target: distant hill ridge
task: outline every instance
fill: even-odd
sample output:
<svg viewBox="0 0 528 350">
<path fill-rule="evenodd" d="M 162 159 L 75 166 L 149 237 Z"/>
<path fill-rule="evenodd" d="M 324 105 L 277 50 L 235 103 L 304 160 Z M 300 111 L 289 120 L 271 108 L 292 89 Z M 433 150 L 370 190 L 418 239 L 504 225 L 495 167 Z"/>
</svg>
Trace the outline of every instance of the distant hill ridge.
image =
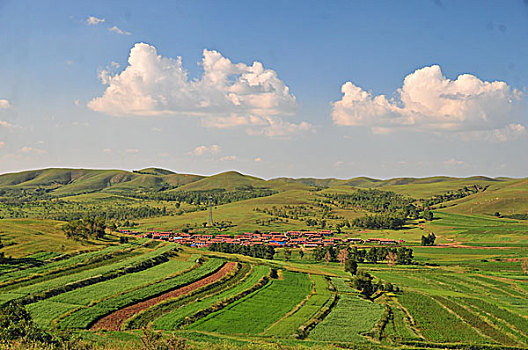
<svg viewBox="0 0 528 350">
<path fill-rule="evenodd" d="M 46 188 L 51 193 L 64 196 L 98 191 L 115 192 L 152 189 L 156 190 L 185 191 L 207 190 L 216 189 L 235 190 L 239 188 L 256 187 L 270 188 L 280 190 L 290 189 L 292 185 L 296 185 L 299 189 L 353 187 L 364 188 L 381 188 L 394 189 L 402 186 L 415 185 L 432 187 L 436 184 L 449 183 L 449 188 L 458 188 L 468 185 L 478 184 L 482 185 L 513 180 L 508 178 L 492 178 L 481 176 L 477 176 L 466 178 L 459 178 L 442 176 L 419 178 L 408 177 L 383 180 L 364 177 L 358 177 L 349 179 L 321 178 L 288 178 L 284 177 L 267 180 L 233 171 L 224 172 L 210 176 L 205 176 L 190 174 L 180 174 L 169 170 L 158 168 L 149 168 L 131 171 L 118 170 L 78 169 L 58 168 L 43 169 L 4 174 L 0 175 L 0 189 Z"/>
</svg>

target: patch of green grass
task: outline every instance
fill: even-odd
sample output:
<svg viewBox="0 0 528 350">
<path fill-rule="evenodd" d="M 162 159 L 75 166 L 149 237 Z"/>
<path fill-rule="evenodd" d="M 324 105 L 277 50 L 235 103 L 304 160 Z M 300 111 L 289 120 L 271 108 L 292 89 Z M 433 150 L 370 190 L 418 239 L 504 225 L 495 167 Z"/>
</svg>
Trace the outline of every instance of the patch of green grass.
<svg viewBox="0 0 528 350">
<path fill-rule="evenodd" d="M 82 308 L 75 312 L 60 320 L 59 324 L 61 328 L 87 328 L 97 320 L 106 315 L 125 307 L 148 299 L 191 283 L 208 275 L 219 269 L 225 262 L 219 259 L 210 259 L 205 263 L 181 275 L 144 286 L 102 301 L 87 308 Z"/>
<path fill-rule="evenodd" d="M 189 326 L 189 329 L 193 329 L 202 331 L 232 334 L 257 334 L 261 333 L 268 327 L 291 310 L 305 298 L 310 293 L 311 283 L 307 275 L 287 271 L 283 271 L 283 279 L 278 279 L 272 280 L 269 284 L 244 298 L 217 312 Z"/>
<path fill-rule="evenodd" d="M 482 336 L 474 329 L 470 327 L 463 322 L 456 316 L 448 311 L 432 298 L 423 294 L 409 291 L 406 291 L 397 297 L 405 308 L 410 312 L 422 334 L 427 340 L 435 342 L 454 342 L 477 343 L 485 343 L 491 341 L 487 338 Z"/>
<path fill-rule="evenodd" d="M 310 334 L 309 338 L 315 340 L 345 342 L 358 342 L 360 343 L 368 341 L 361 334 L 370 331 L 383 315 L 383 307 L 378 304 L 373 303 L 360 298 L 357 294 L 343 294 L 343 292 L 350 293 L 351 289 L 344 282 L 336 284 L 339 294 L 339 299 L 336 305 L 327 317 L 314 328 Z"/>
<path fill-rule="evenodd" d="M 316 314 L 322 307 L 329 303 L 332 295 L 327 280 L 322 275 L 310 275 L 314 283 L 314 292 L 298 310 L 270 328 L 266 330 L 265 335 L 271 336 L 288 337 L 294 335 L 297 329 Z"/>
<path fill-rule="evenodd" d="M 109 297 L 116 294 L 125 292 L 166 278 L 174 274 L 184 270 L 192 266 L 193 262 L 172 259 L 164 263 L 160 264 L 139 272 L 126 274 L 117 278 L 102 282 L 61 294 L 51 298 L 49 300 L 60 302 L 86 306 L 95 301 Z"/>
<path fill-rule="evenodd" d="M 225 300 L 249 289 L 256 285 L 260 279 L 269 274 L 269 267 L 262 265 L 256 265 L 249 276 L 232 287 L 217 294 L 211 295 L 205 298 L 201 298 L 192 302 L 182 306 L 175 310 L 160 317 L 153 322 L 153 326 L 155 329 L 174 330 L 188 317 L 215 304 L 219 301 Z"/>
</svg>

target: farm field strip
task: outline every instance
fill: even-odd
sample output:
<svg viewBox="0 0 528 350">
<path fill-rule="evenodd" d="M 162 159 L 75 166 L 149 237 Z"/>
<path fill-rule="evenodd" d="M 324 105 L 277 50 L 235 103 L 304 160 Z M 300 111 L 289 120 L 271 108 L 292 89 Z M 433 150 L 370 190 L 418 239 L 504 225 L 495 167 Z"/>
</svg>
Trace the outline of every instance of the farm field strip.
<svg viewBox="0 0 528 350">
<path fill-rule="evenodd" d="M 470 276 L 460 276 L 453 274 L 445 277 L 446 282 L 451 281 L 450 283 L 459 288 L 466 288 L 468 291 L 468 296 L 477 295 L 485 296 L 496 301 L 505 307 L 512 308 L 521 313 L 528 316 L 528 305 L 526 302 L 526 298 L 521 294 L 516 294 L 514 290 L 507 291 L 488 285 L 484 285 L 478 281 L 472 280 Z"/>
<path fill-rule="evenodd" d="M 21 295 L 29 295 L 45 291 L 50 289 L 64 286 L 70 283 L 84 280 L 96 276 L 101 275 L 124 268 L 133 266 L 140 263 L 160 256 L 174 249 L 174 246 L 167 245 L 155 250 L 138 255 L 130 257 L 116 263 L 105 265 L 92 269 L 58 277 L 56 278 L 22 287 L 13 290 L 13 294 Z M 10 292 L 6 294 L 11 294 Z"/>
<path fill-rule="evenodd" d="M 517 345 L 515 341 L 514 341 L 499 330 L 488 323 L 479 315 L 469 310 L 452 300 L 438 296 L 434 296 L 433 298 L 445 307 L 449 309 L 462 319 L 465 322 L 470 326 L 474 328 L 482 334 L 488 337 L 493 341 L 501 344 L 510 345 Z"/>
<path fill-rule="evenodd" d="M 283 271 L 283 279 L 275 279 L 271 281 L 264 287 L 221 310 L 206 317 L 189 326 L 188 328 L 208 332 L 216 332 L 230 334 L 259 334 L 302 301 L 311 291 L 312 284 L 307 275 L 288 271 Z"/>
<path fill-rule="evenodd" d="M 33 275 L 40 274 L 52 273 L 59 270 L 74 268 L 80 264 L 85 264 L 96 258 L 102 257 L 111 253 L 123 251 L 130 248 L 136 247 L 138 243 L 129 243 L 125 244 L 110 246 L 100 250 L 75 255 L 69 258 L 48 262 L 40 266 L 36 266 L 7 273 L 0 275 L 0 282 L 15 281 L 21 279 L 27 278 Z"/>
<path fill-rule="evenodd" d="M 228 299 L 250 289 L 254 286 L 265 276 L 269 274 L 269 267 L 261 265 L 255 265 L 249 273 L 250 274 L 244 276 L 234 284 L 228 280 L 227 287 L 219 286 L 218 289 L 222 288 L 219 293 L 209 293 L 205 291 L 206 296 L 185 304 L 174 310 L 154 320 L 153 325 L 153 329 L 174 330 L 178 328 L 190 317 L 220 302 Z"/>
<path fill-rule="evenodd" d="M 229 289 L 245 280 L 251 273 L 254 270 L 250 264 L 242 263 L 238 263 L 235 269 L 234 269 L 224 276 L 209 284 L 198 288 L 184 295 L 173 298 L 167 299 L 134 315 L 126 320 L 121 327 L 121 329 L 137 329 L 146 327 L 159 318 L 189 304 L 196 302 L 215 296 L 225 290 Z"/>
<path fill-rule="evenodd" d="M 124 292 L 161 280 L 186 269 L 190 268 L 194 264 L 191 262 L 172 259 L 168 261 L 154 266 L 148 269 L 134 273 L 130 273 L 119 277 L 64 293 L 50 298 L 50 300 L 55 301 L 69 303 L 79 305 L 88 305 L 94 301 Z"/>
<path fill-rule="evenodd" d="M 499 307 L 495 305 L 479 299 L 473 298 L 455 298 L 455 301 L 470 308 L 475 312 L 488 319 L 497 326 L 504 332 L 509 333 L 524 343 L 524 345 L 528 345 L 528 319 L 520 316 L 515 313 Z"/>
<path fill-rule="evenodd" d="M 418 328 L 422 334 L 427 340 L 435 342 L 449 342 L 455 339 L 464 343 L 486 343 L 491 341 L 463 322 L 458 317 L 451 313 L 443 307 L 432 298 L 426 295 L 416 292 L 407 290 L 397 297 L 402 305 L 407 309 L 414 319 Z"/>
<path fill-rule="evenodd" d="M 366 338 L 362 337 L 361 334 L 370 331 L 383 315 L 384 310 L 382 306 L 362 299 L 356 294 L 352 292 L 352 288 L 345 284 L 344 280 L 340 279 L 331 279 L 339 292 L 339 299 L 336 305 L 332 310 L 311 332 L 308 339 L 324 341 L 339 341 L 366 342 Z"/>
<path fill-rule="evenodd" d="M 224 265 L 224 261 L 219 259 L 210 259 L 201 265 L 181 274 L 150 284 L 104 300 L 88 307 L 84 306 L 67 315 L 59 321 L 60 328 L 88 328 L 99 319 L 109 314 L 122 308 L 160 295 L 167 292 L 184 286 L 215 272 Z"/>
<path fill-rule="evenodd" d="M 77 306 L 71 304 L 51 301 L 47 300 L 44 300 L 37 303 L 34 303 L 26 306 L 26 308 L 31 315 L 35 322 L 40 326 L 44 328 L 50 328 L 52 321 L 60 316 L 65 313 L 75 308 Z"/>
<path fill-rule="evenodd" d="M 139 287 L 148 283 L 152 283 L 171 275 L 178 271 L 181 271 L 193 265 L 190 261 L 170 260 L 166 262 L 136 273 L 126 274 L 120 277 L 63 293 L 47 299 L 39 301 L 30 305 L 34 308 L 38 309 L 42 315 L 41 318 L 51 317 L 54 315 L 53 310 L 46 310 L 47 306 L 51 309 L 58 304 L 65 306 L 61 309 L 66 309 L 65 305 L 69 305 L 66 311 L 70 312 L 82 306 L 85 307 L 97 301 L 128 290 Z M 52 321 L 50 318 L 48 323 Z"/>
<path fill-rule="evenodd" d="M 402 309 L 398 303 L 392 298 L 388 298 L 387 304 L 391 309 L 393 313 L 393 318 L 387 325 L 384 330 L 383 335 L 384 338 L 388 338 L 390 341 L 411 340 L 417 340 L 421 339 L 415 332 L 412 328 L 410 321 L 407 317 L 406 313 Z"/>
<path fill-rule="evenodd" d="M 274 336 L 287 337 L 293 335 L 306 321 L 310 319 L 324 306 L 329 302 L 332 296 L 327 280 L 322 275 L 310 275 L 313 282 L 313 292 L 303 305 L 297 310 L 293 314 L 289 315 L 284 319 L 275 324 L 270 328 L 265 331 L 265 335 Z"/>
<path fill-rule="evenodd" d="M 96 322 L 91 328 L 94 329 L 119 330 L 124 321 L 136 314 L 165 300 L 181 296 L 191 292 L 197 289 L 208 285 L 224 277 L 235 269 L 238 264 L 234 262 L 228 262 L 217 271 L 212 274 L 187 285 L 142 302 L 131 305 L 118 310 L 104 317 Z"/>
</svg>

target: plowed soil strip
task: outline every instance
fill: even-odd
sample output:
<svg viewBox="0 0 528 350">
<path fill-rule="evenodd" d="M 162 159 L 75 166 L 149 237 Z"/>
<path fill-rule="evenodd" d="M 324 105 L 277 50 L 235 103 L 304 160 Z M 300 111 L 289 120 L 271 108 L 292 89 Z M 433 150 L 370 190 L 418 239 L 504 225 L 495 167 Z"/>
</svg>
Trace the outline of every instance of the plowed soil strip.
<svg viewBox="0 0 528 350">
<path fill-rule="evenodd" d="M 125 307 L 110 314 L 97 321 L 91 328 L 96 330 L 100 329 L 111 330 L 119 330 L 123 322 L 137 313 L 153 306 L 167 299 L 175 298 L 212 283 L 224 277 L 236 267 L 236 262 L 228 262 L 219 270 L 217 272 L 202 279 L 185 286 L 163 294 L 154 298 Z"/>
</svg>

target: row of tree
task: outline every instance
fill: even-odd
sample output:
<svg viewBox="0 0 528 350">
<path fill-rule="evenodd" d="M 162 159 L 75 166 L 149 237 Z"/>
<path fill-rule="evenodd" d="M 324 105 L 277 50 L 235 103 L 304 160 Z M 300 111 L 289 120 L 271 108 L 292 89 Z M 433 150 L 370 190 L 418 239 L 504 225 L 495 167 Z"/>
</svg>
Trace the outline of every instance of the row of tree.
<svg viewBox="0 0 528 350">
<path fill-rule="evenodd" d="M 236 244 L 224 243 L 214 243 L 209 246 L 209 251 L 221 252 L 235 254 L 241 254 L 247 256 L 272 260 L 275 254 L 275 250 L 272 246 L 266 245 L 260 245 L 248 246 Z"/>
<path fill-rule="evenodd" d="M 372 212 L 395 212 L 402 209 L 406 210 L 412 204 L 413 200 L 391 191 L 383 191 L 375 189 L 360 189 L 355 192 L 350 194 L 334 193 L 325 193 L 324 195 L 332 204 L 336 203 L 341 207 L 347 207 L 351 206 Z"/>
<path fill-rule="evenodd" d="M 347 261 L 353 261 L 357 263 L 361 263 L 366 262 L 375 264 L 381 261 L 386 261 L 390 264 L 394 265 L 395 264 L 408 265 L 413 263 L 413 251 L 411 248 L 403 247 L 372 247 L 369 249 L 359 249 L 356 247 L 343 247 L 337 248 L 333 246 L 323 247 L 319 246 L 313 250 L 313 258 L 315 261 L 338 262 L 345 265 Z"/>
<path fill-rule="evenodd" d="M 477 184 L 472 186 L 465 186 L 455 191 L 452 191 L 442 194 L 435 195 L 430 198 L 423 201 L 423 207 L 429 207 L 433 205 L 441 203 L 458 199 L 464 198 L 472 194 L 480 192 L 484 192 L 489 186 L 482 186 Z"/>
<path fill-rule="evenodd" d="M 372 215 L 366 215 L 362 217 L 357 218 L 353 220 L 353 225 L 357 227 L 369 229 L 401 229 L 405 224 L 405 213 L 399 212 L 401 213 L 383 213 Z"/>
<path fill-rule="evenodd" d="M 192 205 L 207 205 L 209 202 L 209 198 L 212 197 L 212 203 L 215 205 L 220 205 L 243 200 L 268 196 L 275 194 L 276 191 L 267 188 L 263 188 L 248 186 L 244 186 L 231 191 L 227 191 L 224 189 L 198 190 L 192 191 L 175 191 L 147 192 L 139 194 L 124 194 L 130 197 L 144 199 L 185 203 Z"/>
<path fill-rule="evenodd" d="M 82 219 L 70 221 L 61 228 L 65 234 L 67 238 L 78 240 L 92 238 L 103 238 L 105 234 L 106 222 L 103 217 L 86 217 Z"/>
</svg>

